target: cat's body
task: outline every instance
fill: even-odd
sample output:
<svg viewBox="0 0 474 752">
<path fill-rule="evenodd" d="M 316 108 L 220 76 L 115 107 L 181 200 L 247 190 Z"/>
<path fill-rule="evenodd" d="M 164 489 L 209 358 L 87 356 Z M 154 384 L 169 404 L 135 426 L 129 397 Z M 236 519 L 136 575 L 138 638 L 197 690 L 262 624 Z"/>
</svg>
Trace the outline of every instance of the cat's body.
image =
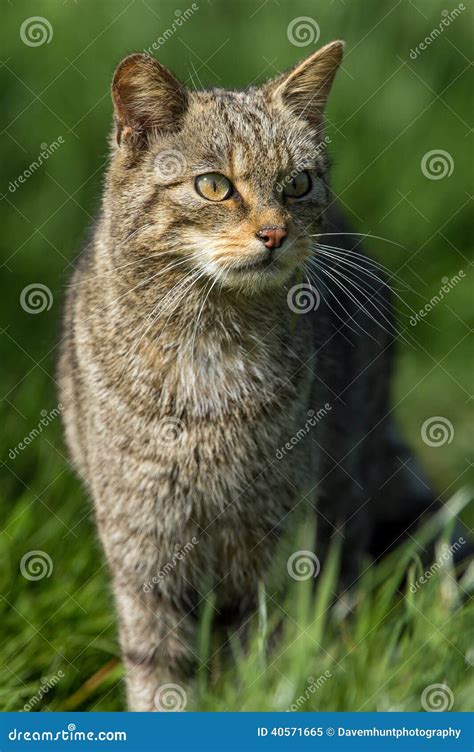
<svg viewBox="0 0 474 752">
<path fill-rule="evenodd" d="M 389 397 L 393 335 L 327 277 L 325 282 L 340 307 L 332 305 L 330 296 L 302 286 L 301 265 L 314 252 L 309 232 L 343 233 L 327 236 L 334 247 L 352 254 L 359 243 L 347 233 L 331 203 L 325 158 L 311 156 L 321 132 L 322 100 L 316 99 L 306 114 L 299 98 L 310 101 L 307 63 L 291 74 L 289 89 L 284 77 L 261 91 L 185 93 L 166 70 L 138 55 L 120 66 L 113 85 L 120 143 L 112 159 L 101 219 L 73 278 L 66 307 L 65 334 L 59 371 L 68 445 L 76 467 L 93 497 L 99 530 L 113 577 L 131 709 L 156 710 L 155 694 L 162 684 L 184 682 L 195 654 L 195 628 L 199 604 L 213 590 L 218 617 L 234 619 L 235 627 L 254 609 L 258 582 L 266 578 L 279 538 L 294 531 L 299 518 L 311 508 L 318 516 L 321 560 L 332 533 L 342 534 L 346 541 L 346 580 L 354 580 L 361 554 L 387 546 L 375 532 L 378 519 L 397 519 L 400 531 L 432 503 L 431 492 L 408 471 L 415 466 L 391 425 Z M 229 176 L 240 191 L 227 201 L 208 202 L 191 192 L 193 177 L 214 170 Z M 273 186 L 297 164 L 315 173 L 309 201 L 283 197 Z M 309 69 L 325 98 L 342 53 L 337 43 L 312 58 Z M 267 285 L 264 268 L 226 271 L 225 265 L 260 257 L 261 243 L 253 236 L 263 224 L 265 248 L 271 249 L 272 278 Z M 373 293 L 390 319 L 387 286 L 374 277 Z M 171 175 L 157 165 L 164 153 L 182 165 Z M 280 226 L 288 237 L 287 256 L 273 239 Z M 305 303 L 293 304 L 297 295 L 309 295 L 310 312 L 302 313 Z"/>
</svg>

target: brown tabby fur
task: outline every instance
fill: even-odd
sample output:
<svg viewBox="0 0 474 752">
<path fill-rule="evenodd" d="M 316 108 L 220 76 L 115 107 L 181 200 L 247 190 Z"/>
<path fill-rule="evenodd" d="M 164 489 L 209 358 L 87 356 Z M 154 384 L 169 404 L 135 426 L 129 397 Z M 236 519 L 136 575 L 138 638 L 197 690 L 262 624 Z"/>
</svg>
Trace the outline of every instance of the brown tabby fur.
<svg viewBox="0 0 474 752">
<path fill-rule="evenodd" d="M 315 254 L 313 234 L 343 229 L 331 205 L 325 153 L 317 147 L 323 140 L 323 110 L 344 46 L 335 41 L 272 82 L 246 91 L 188 91 L 161 65 L 143 54 L 125 58 L 116 71 L 112 91 L 117 120 L 100 221 L 71 281 L 66 307 L 64 341 L 59 369 L 67 441 L 74 464 L 94 500 L 98 527 L 113 579 L 131 710 L 157 710 L 156 693 L 164 683 L 186 683 L 196 651 L 196 617 L 202 597 L 214 591 L 217 620 L 228 618 L 236 629 L 255 606 L 257 582 L 266 580 L 277 540 L 292 532 L 304 510 L 319 508 L 322 556 L 335 525 L 344 525 L 345 537 L 353 540 L 346 560 L 355 573 L 361 552 L 370 548 L 375 521 L 383 515 L 374 490 L 398 468 L 395 456 L 405 454 L 387 420 L 392 338 L 347 299 L 352 318 L 343 326 L 323 294 L 318 310 L 295 316 L 288 304 L 289 289 L 303 281 L 302 264 Z M 194 189 L 194 176 L 214 170 L 229 177 L 239 194 L 221 203 L 204 200 Z M 287 175 L 309 169 L 315 187 L 304 199 L 285 199 L 276 187 Z M 286 226 L 289 236 L 274 253 L 272 267 L 250 267 L 269 256 L 255 232 L 266 225 Z M 329 414 L 278 461 L 275 452 L 303 427 L 310 409 L 316 410 L 329 403 Z M 388 481 L 382 499 L 386 519 L 395 516 L 397 489 Z M 334 245 L 353 247 L 342 234 Z M 175 553 L 193 542 L 177 561 Z M 385 285 L 377 293 L 386 297 Z"/>
</svg>

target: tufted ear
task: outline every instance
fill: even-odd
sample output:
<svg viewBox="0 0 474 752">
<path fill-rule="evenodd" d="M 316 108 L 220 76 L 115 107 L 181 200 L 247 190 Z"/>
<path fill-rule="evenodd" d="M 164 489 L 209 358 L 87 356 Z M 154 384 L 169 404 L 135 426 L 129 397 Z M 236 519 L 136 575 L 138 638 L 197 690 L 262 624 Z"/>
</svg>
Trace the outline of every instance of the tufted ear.
<svg viewBox="0 0 474 752">
<path fill-rule="evenodd" d="M 312 123 L 319 123 L 326 105 L 328 97 L 334 78 L 342 60 L 344 47 L 344 41 L 333 41 L 299 63 L 291 70 L 279 76 L 268 83 L 264 87 L 273 99 L 291 108 L 297 116 L 305 119 Z"/>
<path fill-rule="evenodd" d="M 134 54 L 125 58 L 116 69 L 112 84 L 112 95 L 117 127 L 117 142 L 119 146 L 123 141 L 132 137 L 134 142 L 144 144 L 149 130 L 168 131 L 177 129 L 187 107 L 187 94 L 185 89 L 177 79 L 163 66 L 153 58 L 145 54 Z"/>
</svg>

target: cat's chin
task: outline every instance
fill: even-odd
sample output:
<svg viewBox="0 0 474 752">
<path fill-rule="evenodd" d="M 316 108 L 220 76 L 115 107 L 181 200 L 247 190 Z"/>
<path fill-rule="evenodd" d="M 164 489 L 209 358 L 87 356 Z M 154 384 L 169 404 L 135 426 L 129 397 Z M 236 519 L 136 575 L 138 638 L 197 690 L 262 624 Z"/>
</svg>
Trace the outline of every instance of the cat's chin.
<svg viewBox="0 0 474 752">
<path fill-rule="evenodd" d="M 255 262 L 228 269 L 221 275 L 221 286 L 227 288 L 257 294 L 269 289 L 282 287 L 293 275 L 296 270 L 292 267 L 284 266 L 277 263 L 269 263 Z"/>
</svg>

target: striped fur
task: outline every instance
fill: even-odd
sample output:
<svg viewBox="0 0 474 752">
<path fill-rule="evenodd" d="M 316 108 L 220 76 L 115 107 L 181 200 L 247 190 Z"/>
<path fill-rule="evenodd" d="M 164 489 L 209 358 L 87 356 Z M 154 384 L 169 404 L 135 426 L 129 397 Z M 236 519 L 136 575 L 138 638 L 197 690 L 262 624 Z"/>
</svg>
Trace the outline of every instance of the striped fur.
<svg viewBox="0 0 474 752">
<path fill-rule="evenodd" d="M 267 578 L 276 546 L 319 501 L 322 557 L 334 525 L 344 524 L 356 542 L 347 558 L 353 569 L 370 536 L 374 517 L 371 490 L 394 470 L 384 414 L 387 409 L 391 355 L 390 339 L 372 321 L 363 319 L 367 336 L 355 337 L 351 326 L 342 327 L 324 300 L 313 314 L 294 316 L 287 303 L 288 290 L 302 282 L 301 266 L 313 254 L 311 235 L 334 226 L 325 152 L 321 148 L 324 104 L 342 54 L 342 43 L 332 43 L 276 81 L 245 91 L 186 91 L 167 70 L 147 56 L 134 55 L 119 66 L 113 85 L 116 126 L 99 222 L 73 276 L 66 303 L 63 345 L 59 368 L 66 437 L 71 456 L 93 499 L 99 532 L 112 575 L 131 710 L 160 710 L 155 693 L 164 682 L 187 683 L 196 660 L 196 619 L 203 596 L 214 591 L 217 623 L 225 615 L 237 629 L 255 605 L 258 582 Z M 261 258 L 264 251 L 255 234 L 262 225 L 287 225 L 289 238 L 275 253 L 275 271 L 236 269 Z M 232 180 L 240 195 L 222 203 L 206 202 L 194 191 L 194 176 L 209 171 L 222 172 Z M 314 188 L 304 200 L 284 200 L 276 185 L 294 171 L 309 170 Z M 276 451 L 304 427 L 309 411 L 329 403 L 329 414 L 282 458 L 276 460 Z M 364 317 L 347 299 L 355 319 Z M 383 498 L 390 500 L 390 483 Z"/>
</svg>

